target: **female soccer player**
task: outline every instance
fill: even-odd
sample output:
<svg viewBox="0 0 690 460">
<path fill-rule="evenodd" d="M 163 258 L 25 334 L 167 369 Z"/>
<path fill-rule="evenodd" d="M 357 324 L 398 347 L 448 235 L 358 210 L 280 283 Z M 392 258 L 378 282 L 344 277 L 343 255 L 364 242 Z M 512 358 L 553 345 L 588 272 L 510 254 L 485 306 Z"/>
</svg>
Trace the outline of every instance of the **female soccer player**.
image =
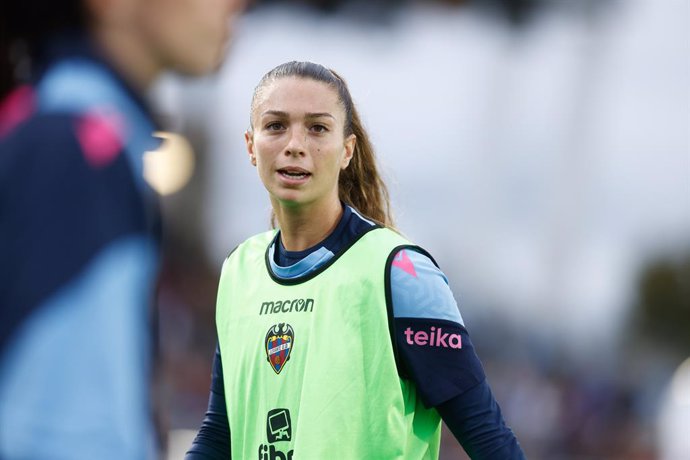
<svg viewBox="0 0 690 460">
<path fill-rule="evenodd" d="M 156 457 L 156 443 L 150 407 L 151 346 L 153 342 L 149 321 L 159 247 L 157 201 L 142 175 L 144 153 L 159 145 L 152 135 L 157 126 L 143 96 L 150 84 L 164 69 L 191 75 L 207 74 L 219 67 L 228 35 L 228 21 L 242 5 L 242 0 L 8 0 L 0 3 L 0 459 L 143 459 Z"/>
<path fill-rule="evenodd" d="M 261 79 L 253 96 L 250 127 L 245 136 L 249 157 L 268 192 L 278 229 L 254 236 L 237 247 L 225 261 L 219 287 L 216 316 L 218 340 L 208 412 L 186 460 L 218 458 L 253 459 L 425 459 L 438 457 L 441 418 L 473 459 L 524 459 L 516 438 L 503 421 L 445 277 L 428 253 L 393 231 L 386 188 L 377 171 L 373 150 L 343 79 L 327 68 L 308 62 L 290 62 L 274 68 Z"/>
</svg>

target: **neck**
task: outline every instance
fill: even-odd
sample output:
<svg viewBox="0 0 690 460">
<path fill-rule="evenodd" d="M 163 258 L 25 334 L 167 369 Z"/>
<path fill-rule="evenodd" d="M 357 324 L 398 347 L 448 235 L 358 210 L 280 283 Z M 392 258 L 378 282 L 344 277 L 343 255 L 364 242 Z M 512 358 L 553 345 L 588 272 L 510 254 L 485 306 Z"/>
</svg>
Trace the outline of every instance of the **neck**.
<svg viewBox="0 0 690 460">
<path fill-rule="evenodd" d="M 311 247 L 322 241 L 334 230 L 343 214 L 343 208 L 336 196 L 335 201 L 322 204 L 316 203 L 304 206 L 286 206 L 277 202 L 273 202 L 273 209 L 281 231 L 281 240 L 286 250 L 291 251 L 301 251 Z"/>
</svg>

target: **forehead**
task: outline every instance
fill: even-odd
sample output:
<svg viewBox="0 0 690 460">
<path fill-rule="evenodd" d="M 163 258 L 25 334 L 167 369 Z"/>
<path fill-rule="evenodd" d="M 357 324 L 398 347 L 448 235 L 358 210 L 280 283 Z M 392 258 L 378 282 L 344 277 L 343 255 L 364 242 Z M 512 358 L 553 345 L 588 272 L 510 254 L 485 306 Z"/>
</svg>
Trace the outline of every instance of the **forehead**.
<svg viewBox="0 0 690 460">
<path fill-rule="evenodd" d="M 340 119 L 344 118 L 344 109 L 340 103 L 336 89 L 326 83 L 306 78 L 294 77 L 285 77 L 274 80 L 263 87 L 257 96 L 255 116 L 260 116 L 263 112 L 271 110 L 280 111 L 297 115 L 303 113 L 329 113 Z"/>
</svg>

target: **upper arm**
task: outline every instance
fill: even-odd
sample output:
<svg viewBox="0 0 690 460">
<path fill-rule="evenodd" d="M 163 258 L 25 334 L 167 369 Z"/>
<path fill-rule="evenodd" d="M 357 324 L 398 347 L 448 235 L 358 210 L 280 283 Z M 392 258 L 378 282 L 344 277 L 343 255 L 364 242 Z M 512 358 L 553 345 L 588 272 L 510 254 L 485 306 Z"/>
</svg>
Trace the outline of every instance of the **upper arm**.
<svg viewBox="0 0 690 460">
<path fill-rule="evenodd" d="M 484 372 L 445 276 L 429 257 L 412 249 L 403 249 L 396 256 L 390 265 L 391 295 L 394 324 L 395 344 L 400 367 L 405 377 L 413 381 L 423 401 L 429 406 L 435 406 L 469 389 L 484 380 Z"/>
</svg>

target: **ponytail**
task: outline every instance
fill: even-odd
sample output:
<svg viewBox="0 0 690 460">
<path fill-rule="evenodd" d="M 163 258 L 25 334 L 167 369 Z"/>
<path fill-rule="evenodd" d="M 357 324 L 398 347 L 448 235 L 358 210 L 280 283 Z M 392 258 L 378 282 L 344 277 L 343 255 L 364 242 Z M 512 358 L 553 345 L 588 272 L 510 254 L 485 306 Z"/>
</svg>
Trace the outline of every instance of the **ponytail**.
<svg viewBox="0 0 690 460">
<path fill-rule="evenodd" d="M 367 133 L 364 128 L 355 107 L 353 105 L 350 132 L 356 136 L 356 141 L 353 156 L 348 167 L 339 174 L 339 196 L 342 201 L 356 209 L 365 216 L 384 226 L 394 228 L 391 212 L 388 190 L 378 171 L 374 150 Z"/>
</svg>

